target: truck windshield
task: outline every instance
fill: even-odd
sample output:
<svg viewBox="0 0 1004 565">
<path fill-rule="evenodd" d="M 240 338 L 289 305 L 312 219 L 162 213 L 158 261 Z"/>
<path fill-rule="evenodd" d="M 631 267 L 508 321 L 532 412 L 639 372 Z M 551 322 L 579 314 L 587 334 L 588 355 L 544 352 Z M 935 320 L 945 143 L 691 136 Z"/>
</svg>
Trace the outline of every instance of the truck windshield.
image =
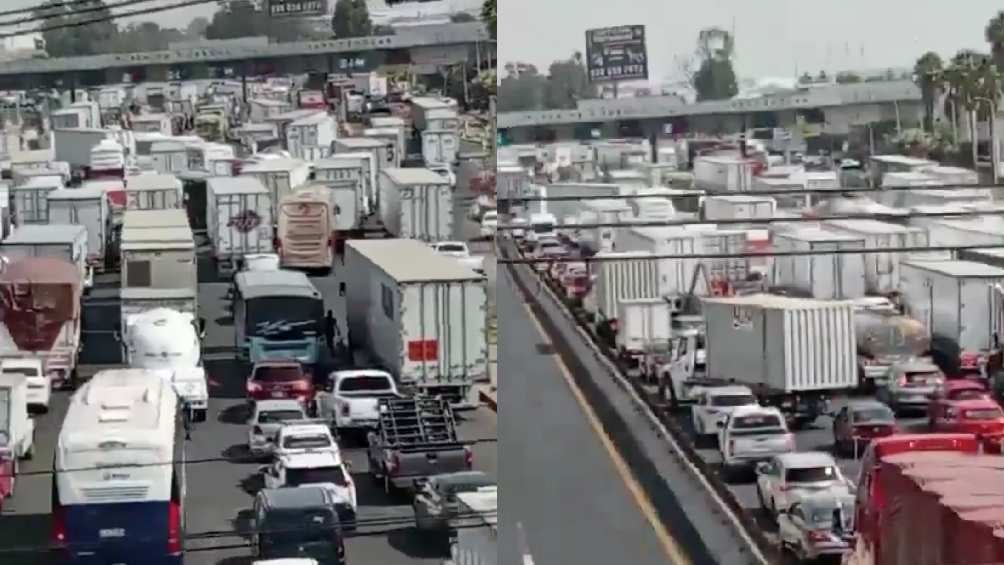
<svg viewBox="0 0 1004 565">
<path fill-rule="evenodd" d="M 462 253 L 466 251 L 465 246 L 458 244 L 441 244 L 437 247 L 437 251 L 443 253 Z"/>
<path fill-rule="evenodd" d="M 854 421 L 859 422 L 894 422 L 895 418 L 891 410 L 883 407 L 875 407 L 855 410 L 853 416 Z"/>
<path fill-rule="evenodd" d="M 322 302 L 318 299 L 305 297 L 263 297 L 249 300 L 247 305 L 246 330 L 248 337 L 263 337 L 276 340 L 294 340 L 318 336 L 319 324 L 324 315 Z"/>
<path fill-rule="evenodd" d="M 339 465 L 335 466 L 297 469 L 287 469 L 287 485 L 293 487 L 307 484 L 328 483 L 332 483 L 338 486 L 347 486 L 348 482 L 342 466 Z"/>
<path fill-rule="evenodd" d="M 541 223 L 539 224 L 534 224 L 532 229 L 535 233 L 542 234 L 552 233 L 555 229 L 554 224 L 550 223 Z"/>
<path fill-rule="evenodd" d="M 259 413 L 258 420 L 258 424 L 266 424 L 277 423 L 285 421 L 299 420 L 305 418 L 305 416 L 302 412 L 294 410 L 276 410 L 274 411 L 268 411 Z"/>
<path fill-rule="evenodd" d="M 711 406 L 729 407 L 753 405 L 757 403 L 755 399 L 752 395 L 721 395 L 719 396 L 711 396 Z"/>
</svg>

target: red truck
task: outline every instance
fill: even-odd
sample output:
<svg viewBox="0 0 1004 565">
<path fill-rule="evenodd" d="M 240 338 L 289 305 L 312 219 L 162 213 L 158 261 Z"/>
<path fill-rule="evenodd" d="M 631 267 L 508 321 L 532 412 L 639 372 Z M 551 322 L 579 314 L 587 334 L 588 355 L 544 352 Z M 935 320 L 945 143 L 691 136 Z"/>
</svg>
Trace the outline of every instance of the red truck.
<svg viewBox="0 0 1004 565">
<path fill-rule="evenodd" d="M 922 435 L 899 435 L 877 440 L 869 446 L 862 461 L 856 501 L 854 550 L 844 559 L 844 565 L 967 565 L 1004 563 L 1004 538 L 998 530 L 1004 519 L 1004 458 L 982 454 L 976 437 L 968 434 L 926 434 Z"/>
</svg>

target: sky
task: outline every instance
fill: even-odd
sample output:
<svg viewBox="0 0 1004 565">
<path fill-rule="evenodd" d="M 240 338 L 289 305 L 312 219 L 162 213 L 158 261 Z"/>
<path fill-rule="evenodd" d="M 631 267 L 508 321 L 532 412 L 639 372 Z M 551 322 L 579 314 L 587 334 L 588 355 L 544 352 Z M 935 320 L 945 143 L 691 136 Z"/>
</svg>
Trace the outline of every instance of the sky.
<svg viewBox="0 0 1004 565">
<path fill-rule="evenodd" d="M 734 31 L 736 51 L 735 68 L 741 78 L 791 77 L 806 71 L 853 69 L 910 68 L 921 54 L 931 49 L 946 59 L 963 47 L 989 51 L 983 35 L 986 22 L 1004 7 L 1000 0 L 845 0 L 824 2 L 817 0 L 705 0 L 685 2 L 674 0 L 501 0 L 498 18 L 500 62 L 528 62 L 544 71 L 552 61 L 569 57 L 576 50 L 585 52 L 585 29 L 618 25 L 645 24 L 650 79 L 679 78 L 680 63 L 693 54 L 700 29 L 715 26 Z"/>
</svg>

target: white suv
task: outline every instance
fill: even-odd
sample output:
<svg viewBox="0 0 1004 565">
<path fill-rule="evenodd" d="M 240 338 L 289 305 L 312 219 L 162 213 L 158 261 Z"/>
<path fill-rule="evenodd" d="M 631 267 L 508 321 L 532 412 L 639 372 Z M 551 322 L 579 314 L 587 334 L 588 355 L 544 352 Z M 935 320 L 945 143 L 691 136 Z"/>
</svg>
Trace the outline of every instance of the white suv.
<svg viewBox="0 0 1004 565">
<path fill-rule="evenodd" d="M 735 476 L 738 472 L 751 470 L 758 463 L 767 461 L 777 455 L 794 452 L 796 448 L 794 436 L 788 429 L 784 415 L 775 407 L 748 406 L 734 409 L 725 421 L 719 423 L 719 449 L 722 458 L 723 474 L 728 478 Z"/>
<path fill-rule="evenodd" d="M 51 378 L 45 373 L 42 360 L 38 359 L 24 358 L 20 359 L 6 359 L 0 362 L 0 373 L 25 376 L 26 380 L 27 390 L 26 398 L 28 407 L 38 409 L 44 412 L 48 412 L 50 404 L 52 385 Z"/>
<path fill-rule="evenodd" d="M 345 529 L 354 529 L 357 509 L 356 487 L 350 473 L 349 465 L 344 462 L 337 451 L 326 450 L 318 452 L 309 451 L 302 453 L 296 453 L 275 458 L 274 462 L 260 469 L 263 475 L 265 489 L 295 487 L 303 485 L 317 485 L 329 489 L 337 500 L 335 507 Z"/>
<path fill-rule="evenodd" d="M 279 457 L 301 453 L 329 451 L 339 453 L 339 448 L 327 424 L 319 421 L 304 421 L 300 422 L 294 421 L 282 424 L 275 436 L 273 455 Z"/>
<path fill-rule="evenodd" d="M 718 423 L 723 421 L 736 409 L 740 407 L 755 407 L 759 405 L 751 390 L 744 386 L 723 386 L 721 387 L 711 387 L 701 390 L 696 394 L 695 403 L 692 408 L 692 418 L 695 432 L 699 437 L 714 436 L 718 434 Z"/>
</svg>

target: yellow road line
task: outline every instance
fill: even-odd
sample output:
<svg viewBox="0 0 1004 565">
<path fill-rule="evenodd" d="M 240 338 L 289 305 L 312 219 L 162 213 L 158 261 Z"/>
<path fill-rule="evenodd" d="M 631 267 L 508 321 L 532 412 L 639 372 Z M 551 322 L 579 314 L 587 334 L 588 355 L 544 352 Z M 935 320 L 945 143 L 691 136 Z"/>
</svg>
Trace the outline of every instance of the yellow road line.
<svg viewBox="0 0 1004 565">
<path fill-rule="evenodd" d="M 677 541 L 669 532 L 659 518 L 654 506 L 636 479 L 621 455 L 604 429 L 598 417 L 586 399 L 584 394 L 575 382 L 568 368 L 559 356 L 553 356 L 566 383 L 586 417 L 591 427 L 598 438 L 642 514 L 652 527 L 670 562 L 676 565 L 691 565 L 691 561 L 681 549 Z M 523 305 L 538 333 L 544 339 L 550 341 L 529 305 L 524 302 Z"/>
</svg>

